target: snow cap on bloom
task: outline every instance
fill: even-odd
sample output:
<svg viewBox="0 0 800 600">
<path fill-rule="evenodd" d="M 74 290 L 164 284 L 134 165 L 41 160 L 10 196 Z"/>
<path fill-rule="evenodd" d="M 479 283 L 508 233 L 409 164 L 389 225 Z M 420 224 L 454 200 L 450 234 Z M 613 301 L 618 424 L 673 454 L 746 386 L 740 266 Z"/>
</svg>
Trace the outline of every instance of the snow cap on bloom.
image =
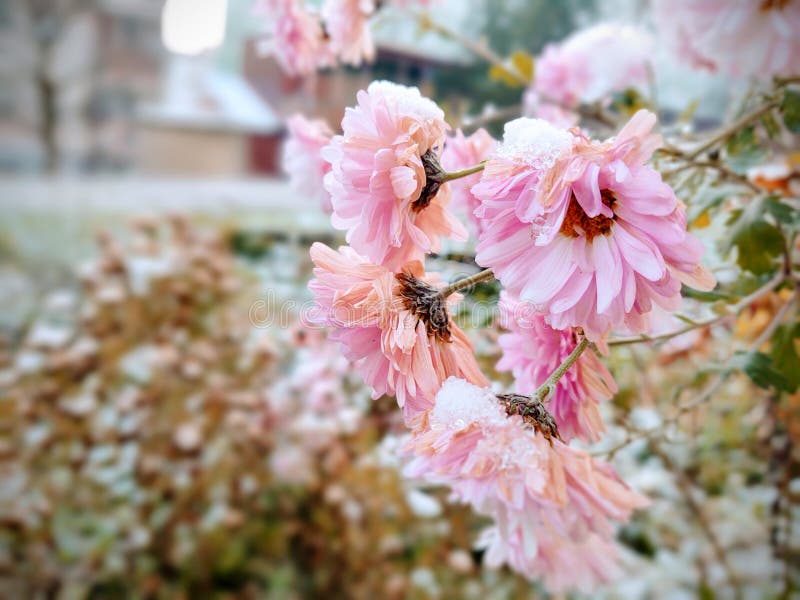
<svg viewBox="0 0 800 600">
<path fill-rule="evenodd" d="M 765 79 L 775 76 L 791 77 L 800 74 L 800 35 L 800 0 L 759 1 L 755 0 L 655 0 L 653 8 L 660 34 L 679 57 L 695 67 L 714 71 L 718 70 L 737 77 L 754 77 Z"/>
<path fill-rule="evenodd" d="M 577 107 L 580 103 L 591 103 L 605 99 L 611 94 L 631 87 L 643 89 L 648 79 L 648 61 L 652 48 L 652 41 L 648 33 L 633 26 L 613 23 L 601 23 L 576 32 L 560 43 L 547 45 L 537 60 L 534 81 L 525 96 L 526 113 L 552 122 L 558 126 L 570 126 L 576 123 L 578 117 L 566 109 Z"/>
<path fill-rule="evenodd" d="M 406 467 L 406 474 L 449 485 L 456 499 L 472 505 L 479 512 L 495 519 L 502 543 L 511 544 L 518 537 L 527 562 L 545 560 L 548 545 L 557 550 L 560 545 L 582 543 L 594 536 L 609 542 L 614 534 L 613 521 L 627 521 L 634 509 L 647 505 L 647 500 L 629 489 L 619 478 L 609 465 L 596 460 L 586 452 L 569 446 L 559 439 L 557 429 L 541 403 L 519 404 L 520 396 L 497 396 L 488 388 L 482 388 L 460 379 L 450 378 L 442 385 L 424 426 L 417 429 L 406 443 L 405 450 L 414 457 Z M 495 552 L 507 558 L 513 550 L 504 553 Z M 588 566 L 573 563 L 575 569 Z"/>
<path fill-rule="evenodd" d="M 255 10 L 269 18 L 267 38 L 260 47 L 266 54 L 273 55 L 285 72 L 293 76 L 304 76 L 314 73 L 317 69 L 331 64 L 331 56 L 325 45 L 322 24 L 318 14 L 307 7 L 303 0 L 260 0 Z"/>
<path fill-rule="evenodd" d="M 540 120 L 522 118 L 508 124 L 504 141 L 486 164 L 481 181 L 472 190 L 482 203 L 475 213 L 486 223 L 477 248 L 477 263 L 492 268 L 505 287 L 522 301 L 535 304 L 554 329 L 580 327 L 591 341 L 600 341 L 612 327 L 623 327 L 634 332 L 646 332 L 648 325 L 647 315 L 656 304 L 670 311 L 679 308 L 681 283 L 702 290 L 711 290 L 716 281 L 699 262 L 704 250 L 700 242 L 686 232 L 686 209 L 656 170 L 644 165 L 661 142 L 660 136 L 650 133 L 656 121 L 655 115 L 645 110 L 637 112 L 615 137 L 603 142 L 590 141 L 577 131 L 563 132 Z"/>
<path fill-rule="evenodd" d="M 341 247 L 338 252 L 316 242 L 311 249 L 315 278 L 308 284 L 315 296 L 319 315 L 315 318 L 318 322 L 334 329 L 331 338 L 341 343 L 348 359 L 355 361 L 367 384 L 372 386 L 374 399 L 386 394 L 394 394 L 403 410 L 408 426 L 415 426 L 423 413 L 432 406 L 433 400 L 443 381 L 451 376 L 461 377 L 482 386 L 488 384 L 476 362 L 472 346 L 466 335 L 450 318 L 445 301 L 438 299 L 434 279 L 425 274 L 421 263 L 415 261 L 405 265 L 400 273 L 395 273 L 360 256 L 350 247 Z"/>
<path fill-rule="evenodd" d="M 363 61 L 371 62 L 375 56 L 375 49 L 368 22 L 376 7 L 374 0 L 325 0 L 321 10 L 329 40 L 330 50 L 344 63 L 356 66 L 361 65 Z"/>
<path fill-rule="evenodd" d="M 325 121 L 317 119 L 311 120 L 297 114 L 287 119 L 288 136 L 283 148 L 282 159 L 283 170 L 290 176 L 290 184 L 294 191 L 306 198 L 317 201 L 326 213 L 330 213 L 332 209 L 330 199 L 330 194 L 324 189 L 323 178 L 330 170 L 330 165 L 322 159 L 321 151 L 323 147 L 329 143 L 333 133 Z"/>
<path fill-rule="evenodd" d="M 533 306 L 519 301 L 504 290 L 500 299 L 500 324 L 510 332 L 499 335 L 498 342 L 503 354 L 497 365 L 498 371 L 512 371 L 515 379 L 514 389 L 521 394 L 533 394 L 570 354 L 579 342 L 580 338 L 574 329 L 556 330 L 549 326 Z M 599 401 L 610 399 L 617 390 L 613 377 L 600 359 L 591 351 L 585 351 L 557 383 L 547 406 L 557 425 L 561 436 L 566 442 L 577 436 L 588 442 L 596 442 L 605 430 L 599 411 Z"/>
<path fill-rule="evenodd" d="M 497 142 L 485 129 L 481 128 L 466 137 L 459 128 L 453 136 L 447 138 L 441 160 L 441 164 L 446 171 L 451 172 L 462 170 L 475 166 L 487 158 L 489 154 L 497 146 Z M 450 184 L 452 191 L 452 207 L 454 211 L 465 216 L 474 227 L 475 231 L 479 233 L 481 226 L 479 221 L 474 215 L 474 211 L 480 203 L 471 192 L 471 187 L 480 180 L 480 172 L 465 177 L 453 180 Z"/>
<path fill-rule="evenodd" d="M 425 171 L 435 171 L 448 127 L 442 111 L 435 103 L 421 95 L 419 89 L 377 80 L 357 94 L 357 107 L 347 109 L 342 123 L 343 134 L 334 137 L 330 145 L 323 149 L 323 156 L 331 165 L 332 169 L 325 179 L 325 185 L 332 198 L 334 228 L 347 230 L 346 239 L 356 252 L 391 270 L 397 270 L 408 261 L 421 259 L 426 253 L 438 251 L 442 235 L 464 240 L 468 237 L 465 228 L 446 207 L 450 198 L 450 187 L 429 177 Z"/>
</svg>

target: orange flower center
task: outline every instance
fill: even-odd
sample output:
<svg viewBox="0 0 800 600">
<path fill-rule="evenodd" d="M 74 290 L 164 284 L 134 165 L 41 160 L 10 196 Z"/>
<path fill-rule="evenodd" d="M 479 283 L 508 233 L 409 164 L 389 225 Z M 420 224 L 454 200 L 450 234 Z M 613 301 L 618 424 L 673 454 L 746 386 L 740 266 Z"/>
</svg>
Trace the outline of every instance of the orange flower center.
<svg viewBox="0 0 800 600">
<path fill-rule="evenodd" d="M 607 217 L 603 215 L 598 215 L 594 217 L 589 217 L 585 212 L 573 194 L 561 227 L 559 231 L 564 235 L 570 237 L 578 237 L 582 235 L 590 242 L 598 235 L 607 235 L 616 217 Z M 613 205 L 616 200 L 612 193 L 608 190 L 601 190 L 602 203 L 613 210 Z"/>
<path fill-rule="evenodd" d="M 789 2 L 789 0 L 762 0 L 760 7 L 760 11 L 764 12 L 775 9 L 778 10 L 782 10 Z"/>
</svg>

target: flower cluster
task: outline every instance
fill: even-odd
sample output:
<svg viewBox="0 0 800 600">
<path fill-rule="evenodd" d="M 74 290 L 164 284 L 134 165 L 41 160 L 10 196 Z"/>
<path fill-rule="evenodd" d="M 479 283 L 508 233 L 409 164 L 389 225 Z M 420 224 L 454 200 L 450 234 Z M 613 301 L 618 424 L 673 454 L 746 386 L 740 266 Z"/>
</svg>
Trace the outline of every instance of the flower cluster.
<svg viewBox="0 0 800 600">
<path fill-rule="evenodd" d="M 292 76 L 309 76 L 319 69 L 333 66 L 338 63 L 355 66 L 374 61 L 376 52 L 370 28 L 370 21 L 382 3 L 375 0 L 325 0 L 320 7 L 302 0 L 258 0 L 255 11 L 265 17 L 267 22 L 266 38 L 262 47 L 264 53 L 275 57 L 284 72 Z M 396 0 L 390 3 L 403 7 L 412 4 L 430 4 L 432 0 Z"/>
<path fill-rule="evenodd" d="M 602 351 L 611 330 L 647 332 L 649 315 L 657 306 L 672 311 L 678 306 L 682 283 L 709 290 L 715 281 L 699 263 L 703 246 L 687 233 L 685 208 L 655 170 L 645 164 L 662 140 L 652 132 L 656 116 L 640 110 L 614 138 L 597 142 L 577 130 L 562 130 L 543 120 L 523 118 L 508 123 L 501 143 L 482 130 L 467 137 L 460 131 L 450 138 L 442 110 L 415 89 L 376 81 L 358 95 L 358 106 L 346 110 L 341 133 L 319 149 L 327 135 L 317 135 L 299 167 L 318 182 L 323 177 L 320 156 L 329 166 L 323 184 L 330 195 L 333 226 L 346 231 L 347 245 L 337 251 L 316 242 L 311 249 L 315 277 L 309 285 L 317 300 L 316 322 L 327 326 L 373 390 L 373 397 L 395 395 L 411 434 L 404 448 L 411 457 L 407 474 L 450 487 L 454 496 L 496 522 L 482 539 L 490 564 L 504 563 L 556 590 L 602 582 L 616 573 L 613 523 L 625 521 L 646 500 L 624 486 L 611 467 L 568 444 L 574 437 L 593 443 L 605 430 L 598 405 L 617 391 L 613 377 L 594 351 L 584 352 L 590 340 Z M 513 372 L 517 393 L 495 395 L 477 363 L 471 342 L 449 315 L 461 285 L 445 288 L 423 265 L 427 254 L 438 250 L 442 236 L 463 239 L 467 232 L 446 207 L 453 193 L 478 234 L 476 263 L 489 268 L 503 285 L 499 323 L 509 331 L 497 339 L 503 354 L 496 368 Z M 573 576 L 575 556 L 582 560 L 579 576 Z"/>
</svg>

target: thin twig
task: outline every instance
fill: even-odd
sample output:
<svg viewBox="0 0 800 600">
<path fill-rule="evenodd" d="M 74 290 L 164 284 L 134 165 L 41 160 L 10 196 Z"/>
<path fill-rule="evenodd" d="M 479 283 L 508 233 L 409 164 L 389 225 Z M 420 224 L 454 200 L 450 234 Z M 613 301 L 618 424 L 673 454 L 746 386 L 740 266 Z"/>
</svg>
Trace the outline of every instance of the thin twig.
<svg viewBox="0 0 800 600">
<path fill-rule="evenodd" d="M 560 379 L 571 367 L 578 359 L 590 343 L 587 338 L 583 338 L 579 344 L 574 348 L 570 354 L 550 375 L 537 389 L 533 397 L 543 402 L 547 401 L 552 394 L 552 391 Z"/>
<path fill-rule="evenodd" d="M 782 269 L 777 275 L 766 284 L 757 290 L 742 299 L 733 306 L 727 314 L 717 316 L 710 318 L 671 332 L 651 336 L 645 335 L 623 338 L 612 339 L 607 342 L 609 346 L 618 346 L 646 342 L 652 342 L 666 340 L 689 332 L 695 329 L 713 325 L 729 317 L 737 314 L 742 310 L 773 290 L 786 280 L 786 274 Z"/>
<path fill-rule="evenodd" d="M 449 172 L 445 172 L 442 177 L 442 181 L 445 182 L 454 180 L 468 176 L 483 170 L 485 166 L 485 162 L 482 162 L 477 165 L 457 171 Z"/>
<path fill-rule="evenodd" d="M 677 484 L 683 495 L 687 505 L 697 521 L 709 542 L 718 560 L 725 570 L 730 585 L 733 589 L 737 599 L 741 595 L 738 575 L 731 565 L 726 552 L 715 532 L 708 517 L 700 504 L 694 496 L 694 489 L 695 485 L 685 469 L 675 464 L 672 459 L 654 440 L 650 440 L 648 445 L 654 455 L 658 457 L 669 471 L 675 475 Z"/>
<path fill-rule="evenodd" d="M 492 279 L 494 275 L 491 269 L 486 269 L 468 277 L 461 279 L 441 289 L 438 294 L 438 297 L 443 299 L 454 293 L 470 287 L 480 282 Z"/>
<path fill-rule="evenodd" d="M 692 151 L 687 154 L 688 159 L 695 159 L 704 152 L 716 145 L 727 140 L 731 136 L 744 127 L 778 106 L 778 102 L 770 101 L 758 108 L 743 116 L 733 123 L 723 128 L 718 132 Z"/>
</svg>

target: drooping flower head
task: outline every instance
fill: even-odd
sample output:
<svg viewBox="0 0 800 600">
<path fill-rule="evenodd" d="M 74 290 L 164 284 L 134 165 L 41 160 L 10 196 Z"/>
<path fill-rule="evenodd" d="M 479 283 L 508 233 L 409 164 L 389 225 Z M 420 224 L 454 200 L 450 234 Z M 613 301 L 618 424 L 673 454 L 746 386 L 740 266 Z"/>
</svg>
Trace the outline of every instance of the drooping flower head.
<svg viewBox="0 0 800 600">
<path fill-rule="evenodd" d="M 356 66 L 361 65 L 363 61 L 372 62 L 375 56 L 375 48 L 369 28 L 369 19 L 375 11 L 375 0 L 325 0 L 321 9 L 326 31 L 329 37 L 329 46 L 331 51 L 344 63 Z"/>
<path fill-rule="evenodd" d="M 590 103 L 607 99 L 612 93 L 631 88 L 644 88 L 648 78 L 648 61 L 652 48 L 652 41 L 647 33 L 633 26 L 610 23 L 601 23 L 574 33 L 559 44 L 548 44 L 536 62 L 534 81 L 525 96 L 526 114 L 545 119 L 558 126 L 571 126 L 577 122 L 577 115 L 568 111 L 582 103 Z"/>
<path fill-rule="evenodd" d="M 573 329 L 557 330 L 549 326 L 533 306 L 518 301 L 504 290 L 499 303 L 501 325 L 510 331 L 499 336 L 498 342 L 503 354 L 497 365 L 498 371 L 512 371 L 515 379 L 514 389 L 521 394 L 533 394 L 570 354 L 579 342 L 578 333 Z M 591 351 L 585 351 L 558 382 L 547 404 L 547 408 L 555 420 L 562 438 L 567 442 L 576 436 L 590 442 L 597 441 L 605 430 L 598 408 L 599 401 L 609 399 L 617 390 L 613 377 L 600 359 Z"/>
<path fill-rule="evenodd" d="M 447 138 L 441 160 L 441 164 L 446 171 L 452 172 L 470 168 L 482 162 L 497 145 L 497 141 L 484 129 L 480 128 L 470 135 L 466 137 L 459 128 L 453 136 Z M 476 173 L 465 177 L 453 180 L 450 184 L 452 191 L 452 207 L 455 212 L 465 215 L 474 226 L 475 231 L 479 233 L 481 229 L 481 225 L 478 219 L 474 216 L 474 212 L 480 203 L 471 192 L 471 187 L 480 180 L 480 174 Z"/>
<path fill-rule="evenodd" d="M 701 290 L 713 289 L 715 279 L 698 263 L 703 252 L 701 243 L 686 232 L 686 209 L 656 171 L 644 164 L 661 142 L 660 136 L 651 133 L 656 116 L 647 111 L 638 111 L 616 137 L 603 142 L 590 141 L 577 131 L 561 132 L 541 120 L 521 119 L 507 123 L 505 140 L 488 162 L 481 181 L 472 190 L 482 203 L 477 213 L 487 224 L 477 248 L 477 263 L 492 268 L 505 287 L 522 301 L 535 304 L 553 328 L 580 327 L 591 341 L 599 341 L 613 327 L 624 327 L 637 333 L 647 330 L 647 315 L 655 304 L 672 311 L 679 307 L 681 282 Z"/>
<path fill-rule="evenodd" d="M 379 80 L 358 93 L 358 106 L 347 109 L 342 123 L 343 135 L 334 137 L 330 145 L 323 150 L 323 157 L 331 163 L 332 170 L 325 180 L 325 184 L 332 197 L 334 227 L 347 231 L 347 240 L 356 252 L 391 270 L 397 270 L 408 261 L 422 258 L 425 253 L 439 250 L 441 236 L 450 236 L 462 240 L 466 239 L 466 231 L 457 218 L 446 209 L 451 188 L 425 174 L 435 172 L 447 128 L 442 110 L 433 102 L 421 96 L 419 90 Z"/>
<path fill-rule="evenodd" d="M 260 48 L 267 54 L 273 55 L 286 73 L 293 76 L 307 76 L 319 68 L 331 65 L 331 56 L 325 45 L 322 25 L 319 14 L 308 8 L 303 0 L 260 0 L 256 10 L 268 18 L 267 38 Z"/>
<path fill-rule="evenodd" d="M 332 212 L 330 195 L 324 187 L 323 182 L 324 177 L 330 170 L 330 165 L 322 159 L 321 152 L 322 148 L 329 143 L 333 133 L 325 121 L 317 119 L 311 120 L 297 114 L 287 119 L 288 136 L 283 149 L 282 158 L 282 164 L 284 171 L 290 176 L 290 184 L 293 189 L 304 197 L 317 201 L 326 213 Z"/>
<path fill-rule="evenodd" d="M 655 0 L 654 7 L 655 20 L 661 34 L 677 54 L 694 67 L 714 71 L 719 70 L 737 77 L 753 77 L 764 79 L 774 76 L 795 76 L 800 74 L 800 63 L 797 58 L 800 52 L 800 0 Z"/>
<path fill-rule="evenodd" d="M 610 542 L 614 532 L 613 521 L 626 521 L 634 509 L 646 505 L 646 499 L 630 490 L 618 477 L 610 466 L 594 459 L 587 452 L 567 446 L 560 438 L 554 421 L 540 403 L 514 395 L 497 396 L 488 388 L 482 388 L 451 377 L 443 384 L 427 417 L 427 422 L 413 433 L 405 448 L 414 457 L 406 468 L 407 474 L 448 485 L 456 499 L 471 504 L 475 510 L 495 519 L 501 543 L 508 545 L 518 543 L 522 546 L 508 552 L 523 552 L 527 561 L 509 561 L 512 567 L 541 560 L 555 562 L 548 552 L 557 552 L 560 546 L 583 543 L 595 536 Z M 573 569 L 581 569 L 585 565 L 573 564 Z"/>
<path fill-rule="evenodd" d="M 479 385 L 488 384 L 475 361 L 472 345 L 466 335 L 452 320 L 448 313 L 446 302 L 438 298 L 434 279 L 425 274 L 421 263 L 414 261 L 405 265 L 399 274 L 371 263 L 348 247 L 341 247 L 338 252 L 316 242 L 311 249 L 315 278 L 308 285 L 315 295 L 319 313 L 317 321 L 334 329 L 331 338 L 342 343 L 347 357 L 354 361 L 376 398 L 385 394 L 395 394 L 409 426 L 414 426 L 424 412 L 430 408 L 442 382 L 450 376 L 462 377 Z"/>
</svg>

